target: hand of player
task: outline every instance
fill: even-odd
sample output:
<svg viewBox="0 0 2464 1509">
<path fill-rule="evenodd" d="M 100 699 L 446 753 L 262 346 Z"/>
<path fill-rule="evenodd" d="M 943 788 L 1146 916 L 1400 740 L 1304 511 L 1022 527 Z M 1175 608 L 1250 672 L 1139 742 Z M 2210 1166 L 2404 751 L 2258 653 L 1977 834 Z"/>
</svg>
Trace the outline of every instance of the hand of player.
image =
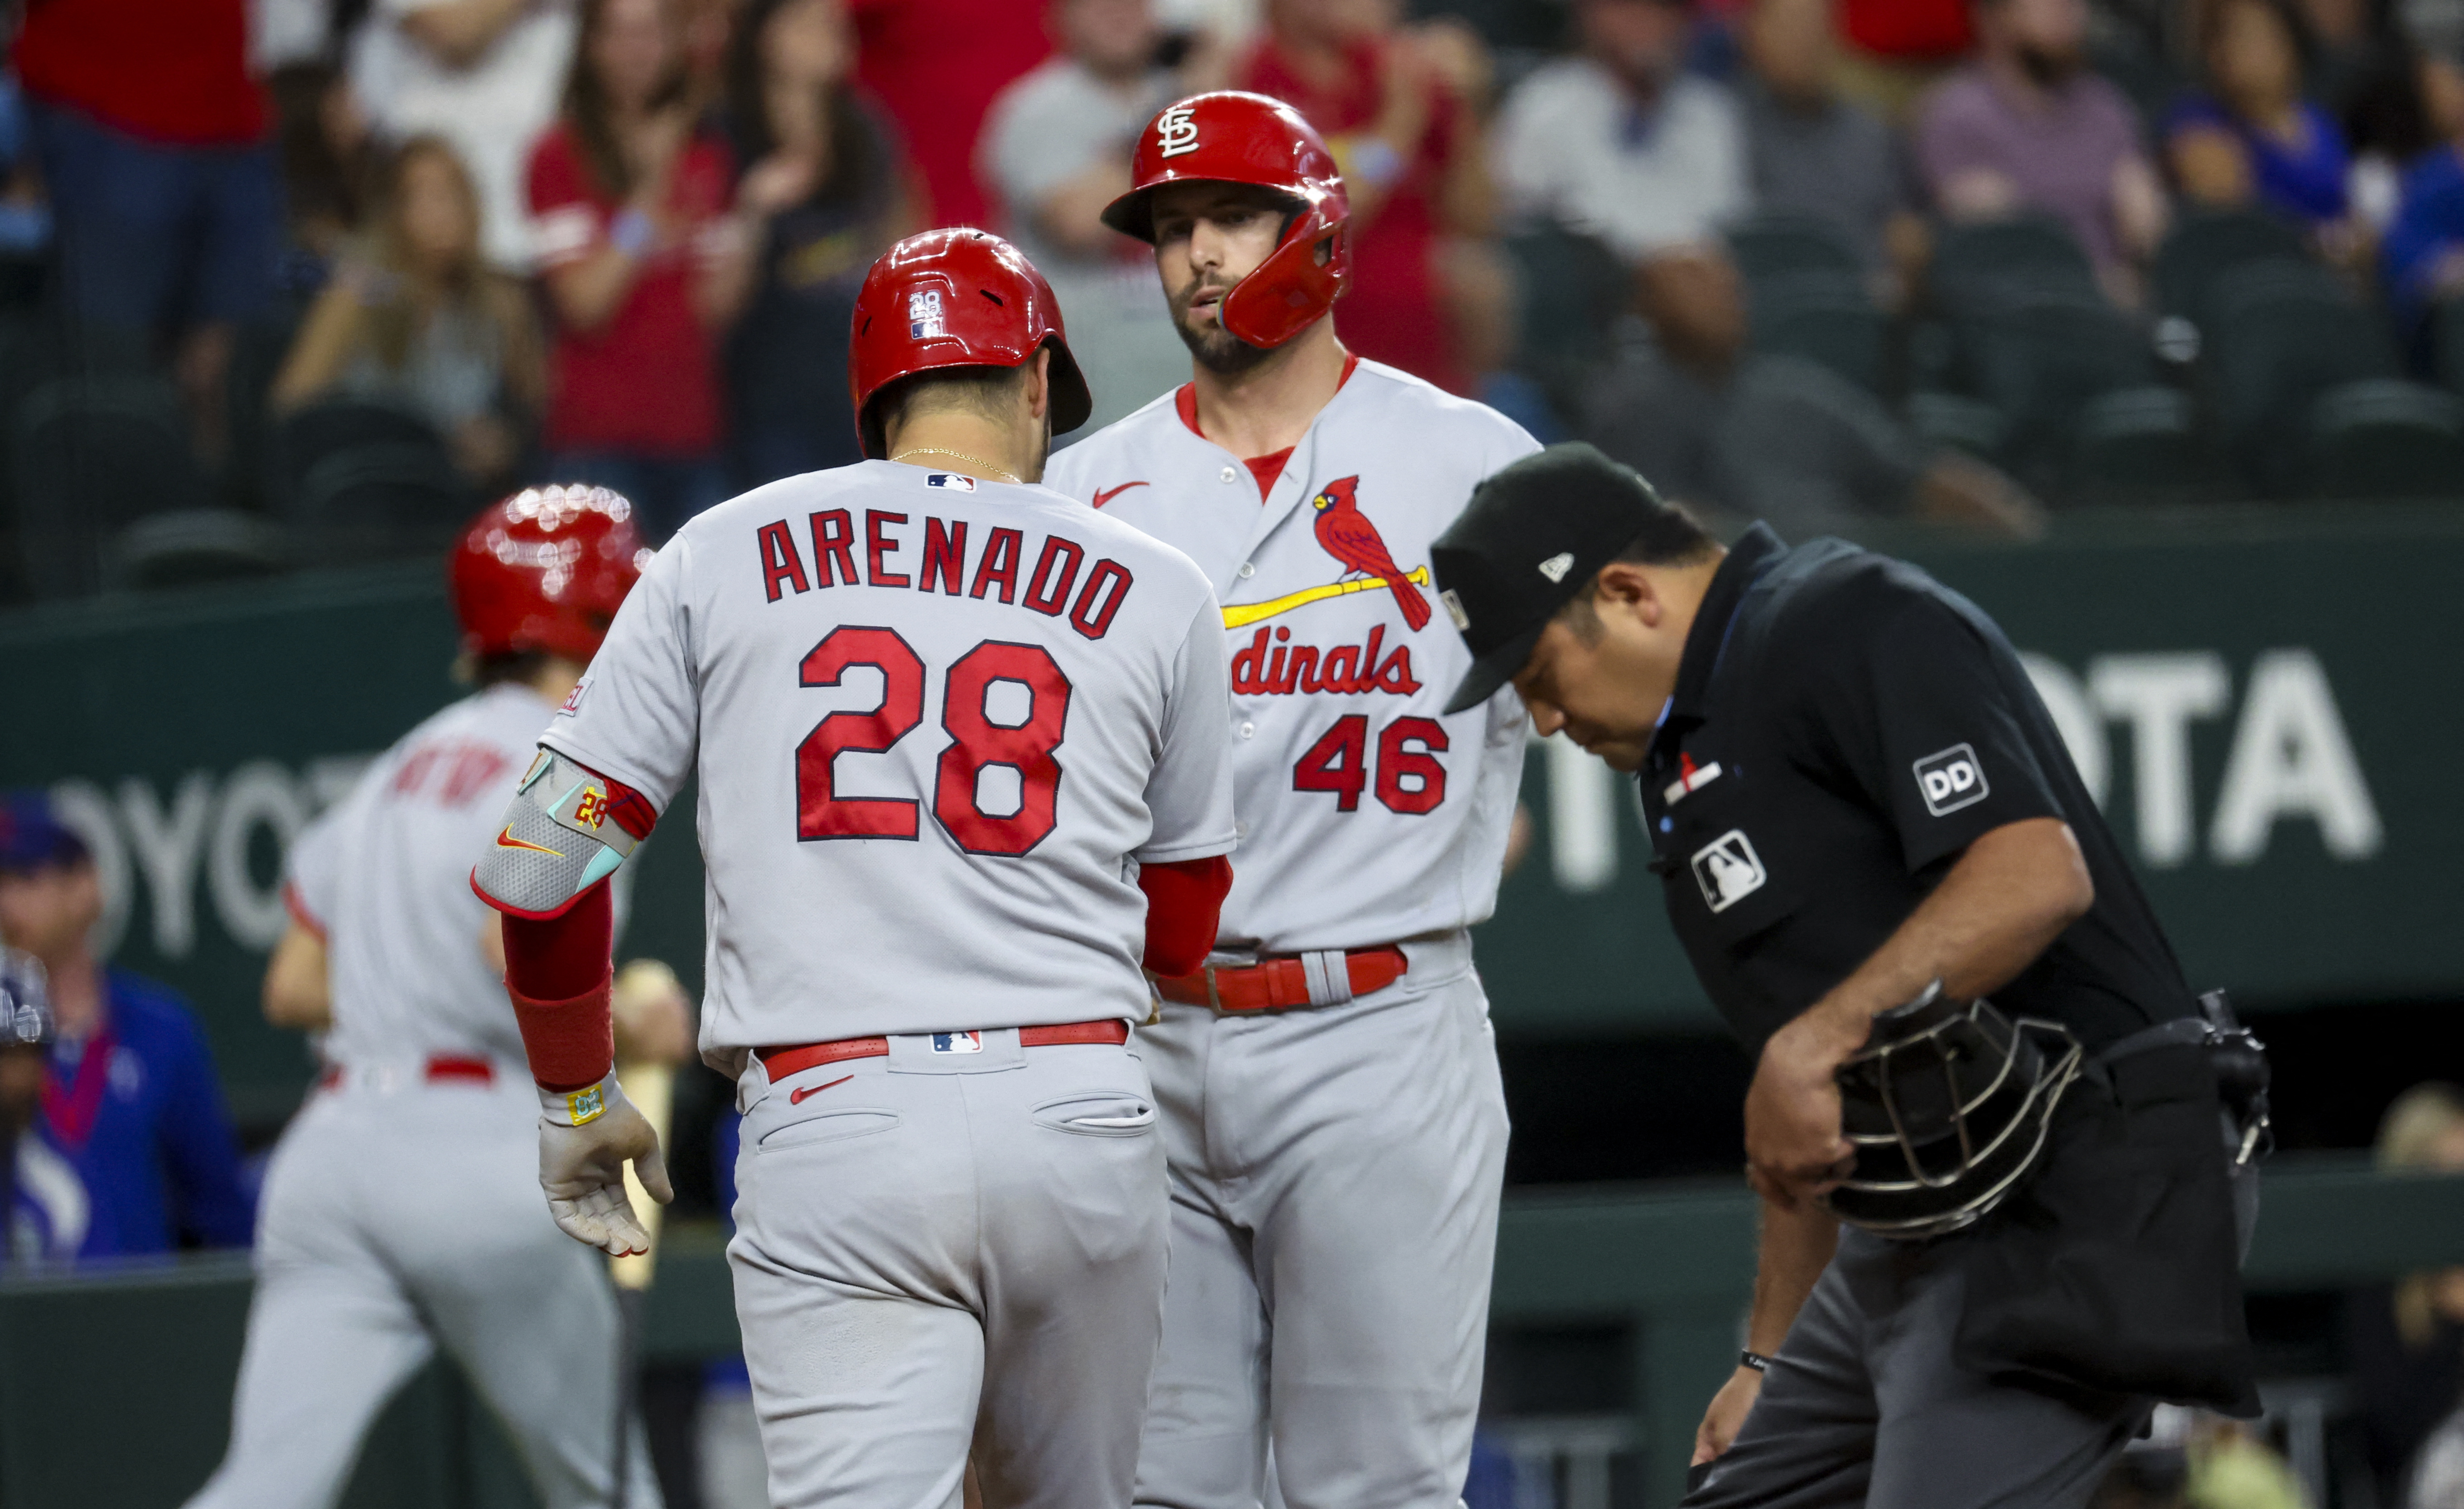
<svg viewBox="0 0 2464 1509">
<path fill-rule="evenodd" d="M 1840 1097 L 1835 1072 L 1861 1045 L 1871 1022 L 1854 1020 L 1825 1003 L 1809 1010 L 1775 1032 L 1766 1044 L 1745 1103 L 1745 1133 L 1750 1181 L 1760 1194 L 1788 1209 L 1836 1185 L 1853 1166 L 1853 1147 L 1842 1135 Z"/>
<path fill-rule="evenodd" d="M 646 1190 L 662 1205 L 674 1198 L 654 1129 L 610 1076 L 601 1083 L 605 1108 L 596 1118 L 572 1127 L 543 1118 L 539 1134 L 540 1182 L 557 1226 L 572 1238 L 619 1257 L 649 1251 L 649 1239 L 627 1201 L 624 1178 L 625 1163 L 631 1161 Z"/>
<path fill-rule="evenodd" d="M 1759 1396 L 1763 1374 L 1749 1367 L 1740 1366 L 1713 1398 L 1697 1431 L 1690 1465 L 1697 1466 L 1718 1458 L 1727 1451 Z"/>
</svg>

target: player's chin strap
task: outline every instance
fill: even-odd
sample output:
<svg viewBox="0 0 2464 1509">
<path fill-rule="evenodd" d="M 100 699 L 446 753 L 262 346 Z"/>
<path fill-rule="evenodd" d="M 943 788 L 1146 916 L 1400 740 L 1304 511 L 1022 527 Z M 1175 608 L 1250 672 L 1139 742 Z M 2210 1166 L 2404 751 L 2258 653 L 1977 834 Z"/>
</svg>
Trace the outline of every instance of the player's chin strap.
<svg viewBox="0 0 2464 1509">
<path fill-rule="evenodd" d="M 499 830 L 473 873 L 473 886 L 494 908 L 516 917 L 538 919 L 559 916 L 590 887 L 615 871 L 649 833 L 656 818 L 647 800 L 627 787 L 605 777 L 554 751 L 542 747 L 518 787 Z"/>
</svg>

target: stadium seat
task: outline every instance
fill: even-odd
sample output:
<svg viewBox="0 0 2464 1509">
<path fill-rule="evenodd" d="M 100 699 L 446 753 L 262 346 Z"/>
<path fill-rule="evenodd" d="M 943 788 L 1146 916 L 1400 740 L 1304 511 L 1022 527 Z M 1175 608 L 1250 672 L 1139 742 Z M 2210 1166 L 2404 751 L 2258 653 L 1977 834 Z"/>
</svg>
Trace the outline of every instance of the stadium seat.
<svg viewBox="0 0 2464 1509">
<path fill-rule="evenodd" d="M 2464 399 L 2410 382 L 2383 379 L 2345 384 L 2321 393 L 2310 414 L 2311 479 L 2315 492 L 2326 499 L 2453 499 L 2464 497 Z"/>
<path fill-rule="evenodd" d="M 2221 275 L 2208 300 L 2212 316 L 2200 360 L 2201 384 L 2223 441 L 2239 465 L 2244 483 L 2260 497 L 2293 497 L 2308 491 L 2310 464 L 2318 457 L 2308 445 L 2308 420 L 2320 395 L 2341 385 L 2397 376 L 2396 355 L 2381 322 L 2320 267 L 2273 260 L 2249 263 Z"/>
<path fill-rule="evenodd" d="M 2079 506 L 2136 505 L 2198 502 L 2213 496 L 2213 469 L 2190 396 L 2176 388 L 2151 385 L 2109 390 L 2086 401 L 2076 417 L 2070 457 L 2060 495 L 2064 503 Z"/>
<path fill-rule="evenodd" d="M 2029 214 L 2007 219 L 1958 225 L 1941 232 L 1925 283 L 1935 309 L 1956 319 L 2015 297 L 2101 297 L 2101 293 L 2086 255 L 2065 226 L 2048 215 Z"/>
<path fill-rule="evenodd" d="M 101 575 L 105 588 L 152 589 L 267 576 L 286 569 L 292 562 L 287 538 L 279 526 L 260 517 L 228 508 L 184 509 L 140 519 L 122 529 L 104 546 Z"/>
<path fill-rule="evenodd" d="M 1880 394 L 1885 388 L 1887 319 L 1867 295 L 1860 280 L 1829 269 L 1776 275 L 1748 283 L 1752 347 L 1757 351 L 1799 356 L 1817 363 L 1870 392 Z"/>
<path fill-rule="evenodd" d="M 338 399 L 319 403 L 294 412 L 276 422 L 267 453 L 268 472 L 267 491 L 276 512 L 306 523 L 304 492 L 309 476 L 322 460 L 343 453 L 385 446 L 423 448 L 433 453 L 439 464 L 450 472 L 451 466 L 442 438 L 422 417 L 394 406 L 363 400 Z"/>
<path fill-rule="evenodd" d="M 315 560 L 345 562 L 422 553 L 441 547 L 453 538 L 477 501 L 471 487 L 433 440 L 418 442 L 380 442 L 333 451 L 318 458 L 302 479 L 289 513 Z"/>
<path fill-rule="evenodd" d="M 2015 467 L 2041 474 L 2028 478 L 2034 486 L 2050 486 L 2058 472 L 2082 406 L 2101 393 L 2148 384 L 2153 378 L 2153 358 L 2137 330 L 2098 294 L 2050 293 L 2010 297 L 1955 322 L 1964 388 L 1992 406 L 2012 423 L 2005 453 Z"/>
<path fill-rule="evenodd" d="M 1934 445 L 1954 448 L 1987 460 L 1998 457 L 2011 429 L 2008 420 L 1993 406 L 1962 394 L 1944 391 L 1919 391 L 1908 398 L 1905 416 L 1913 433 Z"/>
<path fill-rule="evenodd" d="M 1861 284 L 1866 271 L 1857 251 L 1844 233 L 1829 221 L 1810 215 L 1771 212 L 1753 216 L 1730 228 L 1726 234 L 1731 257 L 1749 285 L 1802 274 L 1832 274 Z"/>
<path fill-rule="evenodd" d="M 18 408 L 12 424 L 11 467 L 19 521 L 19 541 L 27 586 L 37 597 L 66 597 L 92 591 L 100 585 L 101 544 L 125 525 L 149 515 L 205 505 L 208 486 L 192 461 L 180 407 L 168 384 L 154 378 L 57 378 L 37 387 Z"/>
<path fill-rule="evenodd" d="M 1506 237 L 1505 249 L 1515 269 L 1518 286 L 1519 339 L 1512 366 L 1539 383 L 1560 414 L 1578 414 L 1592 377 L 1614 358 L 1617 323 L 1632 300 L 1626 266 L 1606 244 L 1589 235 L 1546 223 L 1529 227 Z"/>
<path fill-rule="evenodd" d="M 2157 255 L 2152 273 L 2152 290 L 2158 314 L 2189 320 L 2195 327 L 2207 322 L 2206 299 L 2223 275 L 2249 264 L 2274 260 L 2305 263 L 2311 259 L 2298 230 L 2279 218 L 2259 211 L 2191 211 L 2168 233 Z"/>
</svg>

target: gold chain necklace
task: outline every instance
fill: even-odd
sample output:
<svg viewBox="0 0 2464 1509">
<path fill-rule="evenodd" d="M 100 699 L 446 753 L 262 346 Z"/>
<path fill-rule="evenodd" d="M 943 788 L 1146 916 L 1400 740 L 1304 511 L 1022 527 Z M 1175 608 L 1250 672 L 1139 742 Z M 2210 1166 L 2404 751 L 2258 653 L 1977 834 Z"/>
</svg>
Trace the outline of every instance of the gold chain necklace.
<svg viewBox="0 0 2464 1509">
<path fill-rule="evenodd" d="M 1006 481 L 1016 484 L 1023 483 L 1020 477 L 983 458 L 946 448 L 924 447 L 916 448 L 891 455 L 889 459 L 894 462 L 904 461 L 911 455 L 930 454 L 961 460 L 981 467 Z"/>
</svg>

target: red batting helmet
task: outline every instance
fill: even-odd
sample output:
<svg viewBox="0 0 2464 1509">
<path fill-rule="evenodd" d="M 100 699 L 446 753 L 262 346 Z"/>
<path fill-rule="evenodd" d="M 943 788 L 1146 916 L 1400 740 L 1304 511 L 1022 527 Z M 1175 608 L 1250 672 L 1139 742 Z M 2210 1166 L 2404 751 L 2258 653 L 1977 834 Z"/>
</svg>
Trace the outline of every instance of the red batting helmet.
<svg viewBox="0 0 2464 1509">
<path fill-rule="evenodd" d="M 1149 196 L 1160 186 L 1181 182 L 1227 182 L 1266 188 L 1295 200 L 1300 206 L 1272 253 L 1225 295 L 1218 315 L 1225 330 L 1249 344 L 1272 348 L 1291 339 L 1328 311 L 1348 278 L 1348 199 L 1334 159 L 1317 131 L 1292 107 L 1268 96 L 1220 90 L 1185 99 L 1160 111 L 1138 140 L 1133 161 L 1133 188 L 1102 211 L 1108 227 L 1153 243 L 1155 235 Z"/>
<path fill-rule="evenodd" d="M 583 485 L 551 485 L 522 490 L 485 509 L 466 530 L 450 562 L 451 588 L 466 652 L 483 655 L 540 651 L 585 662 L 595 655 L 618 609 L 651 557 L 634 524 L 629 500 L 606 488 Z"/>
<path fill-rule="evenodd" d="M 1018 367 L 1047 344 L 1051 346 L 1051 420 L 1055 434 L 1083 425 L 1093 410 L 1088 386 L 1067 344 L 1061 309 L 1047 281 L 1020 252 L 999 236 L 970 227 L 929 230 L 899 242 L 873 263 L 858 295 L 849 353 L 849 378 L 863 455 L 876 459 L 887 455 L 882 425 L 868 410 L 878 390 L 901 378 L 935 369 L 973 366 Z"/>
</svg>

